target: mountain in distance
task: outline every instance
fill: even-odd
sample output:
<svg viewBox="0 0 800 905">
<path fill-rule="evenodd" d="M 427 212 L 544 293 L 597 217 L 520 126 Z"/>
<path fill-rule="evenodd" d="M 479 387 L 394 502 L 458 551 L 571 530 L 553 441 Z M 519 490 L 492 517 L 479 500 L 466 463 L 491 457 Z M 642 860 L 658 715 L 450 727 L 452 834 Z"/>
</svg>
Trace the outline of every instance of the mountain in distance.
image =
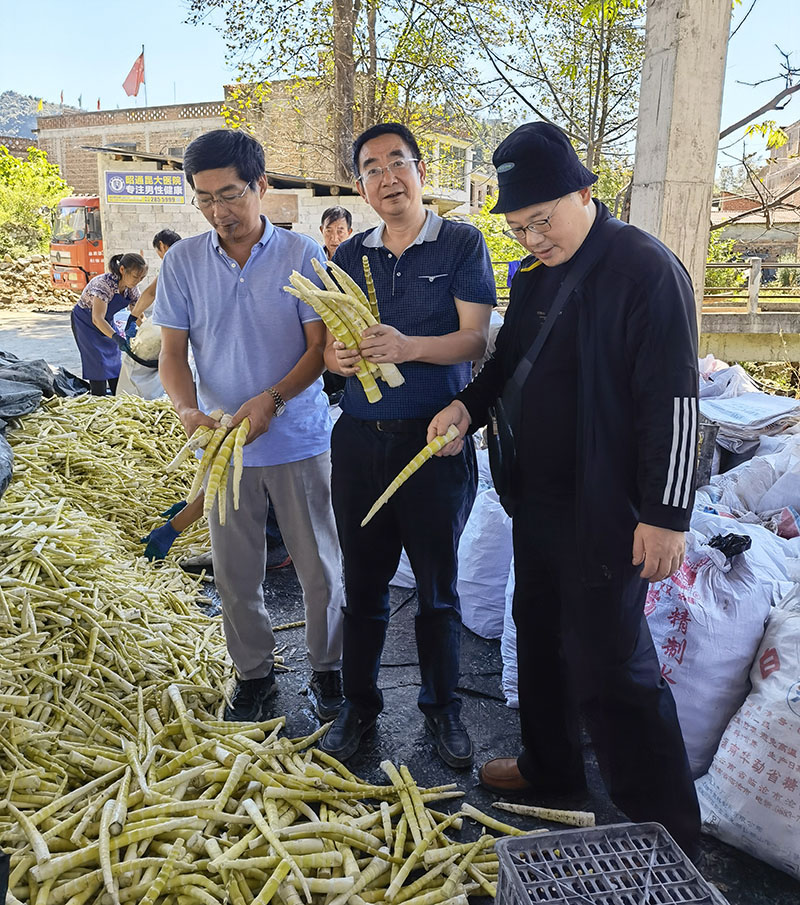
<svg viewBox="0 0 800 905">
<path fill-rule="evenodd" d="M 44 101 L 42 111 L 37 113 L 39 98 L 24 95 L 12 90 L 7 90 L 0 93 L 0 135 L 28 138 L 35 137 L 36 120 L 37 116 L 79 112 L 79 108 Z"/>
</svg>

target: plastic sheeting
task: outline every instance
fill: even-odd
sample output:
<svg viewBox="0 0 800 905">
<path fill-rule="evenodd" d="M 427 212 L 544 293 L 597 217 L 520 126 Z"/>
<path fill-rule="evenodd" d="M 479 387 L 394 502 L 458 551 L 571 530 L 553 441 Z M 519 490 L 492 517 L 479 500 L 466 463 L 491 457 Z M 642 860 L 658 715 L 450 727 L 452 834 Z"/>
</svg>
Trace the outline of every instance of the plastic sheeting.
<svg viewBox="0 0 800 905">
<path fill-rule="evenodd" d="M 0 434 L 0 499 L 3 494 L 10 481 L 13 473 L 13 452 L 4 437 Z"/>
</svg>

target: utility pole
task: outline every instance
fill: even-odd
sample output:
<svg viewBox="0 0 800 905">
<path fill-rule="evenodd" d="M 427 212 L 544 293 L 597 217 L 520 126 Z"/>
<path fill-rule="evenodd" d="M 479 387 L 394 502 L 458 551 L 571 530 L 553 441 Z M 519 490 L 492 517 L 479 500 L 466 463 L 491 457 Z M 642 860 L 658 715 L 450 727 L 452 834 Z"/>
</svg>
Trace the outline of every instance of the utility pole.
<svg viewBox="0 0 800 905">
<path fill-rule="evenodd" d="M 630 214 L 630 222 L 660 238 L 684 263 L 693 281 L 699 322 L 702 303 L 711 207 L 720 125 L 722 97 L 732 0 L 649 0 L 647 8 L 645 58 L 642 73 Z"/>
</svg>

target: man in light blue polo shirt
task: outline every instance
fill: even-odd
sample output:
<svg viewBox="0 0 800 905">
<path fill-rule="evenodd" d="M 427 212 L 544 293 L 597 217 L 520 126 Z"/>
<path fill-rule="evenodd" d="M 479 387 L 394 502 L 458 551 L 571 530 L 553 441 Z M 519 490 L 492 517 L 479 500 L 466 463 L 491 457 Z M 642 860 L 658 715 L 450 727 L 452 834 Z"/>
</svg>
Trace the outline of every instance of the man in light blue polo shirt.
<svg viewBox="0 0 800 905">
<path fill-rule="evenodd" d="M 226 525 L 220 526 L 216 511 L 209 518 L 215 579 L 221 597 L 226 641 L 238 678 L 225 719 L 254 721 L 264 718 L 267 700 L 277 689 L 274 677 L 274 637 L 262 590 L 266 559 L 265 525 L 270 505 L 274 506 L 285 542 L 304 592 L 307 650 L 313 672 L 310 687 L 320 719 L 330 720 L 341 707 L 341 560 L 330 499 L 330 421 L 321 382 L 325 327 L 310 308 L 282 290 L 294 269 L 314 280 L 312 259 L 325 260 L 324 251 L 311 239 L 273 226 L 260 212 L 260 200 L 267 188 L 263 150 L 256 140 L 239 131 L 219 130 L 202 135 L 187 147 L 183 168 L 196 194 L 193 201 L 213 227 L 210 232 L 181 241 L 164 260 L 158 284 L 154 322 L 163 328 L 159 374 L 188 435 L 201 425 L 217 426 L 207 413 L 219 409 L 233 416 L 233 428 L 247 416 L 250 421 L 238 511 L 233 509 L 229 484 Z M 190 340 L 199 379 L 195 388 L 187 357 Z"/>
<path fill-rule="evenodd" d="M 474 449 L 469 445 L 451 462 L 437 456 L 412 475 L 364 529 L 360 523 L 376 498 L 426 442 L 427 425 L 441 399 L 447 400 L 470 380 L 471 362 L 484 356 L 495 288 L 489 253 L 480 232 L 470 224 L 444 220 L 422 206 L 426 167 L 414 136 L 404 125 L 382 122 L 362 133 L 354 144 L 353 161 L 359 194 L 384 221 L 378 228 L 354 236 L 339 247 L 333 260 L 366 289 L 362 258 L 367 257 L 374 280 L 381 323 L 364 329 L 357 350 L 349 350 L 329 336 L 326 351 L 327 368 L 348 378 L 332 440 L 332 495 L 344 560 L 346 598 L 343 661 L 344 707 L 319 747 L 342 760 L 352 755 L 384 706 L 377 680 L 389 616 L 389 585 L 404 546 L 416 578 L 418 605 L 415 626 L 421 678 L 418 703 L 441 758 L 452 768 L 466 768 L 473 759 L 472 743 L 460 716 L 458 685 L 461 621 L 457 585 L 457 547 L 475 497 L 477 478 Z M 405 382 L 396 388 L 381 382 L 382 399 L 370 404 L 353 373 L 361 356 L 369 362 L 398 364 Z"/>
</svg>

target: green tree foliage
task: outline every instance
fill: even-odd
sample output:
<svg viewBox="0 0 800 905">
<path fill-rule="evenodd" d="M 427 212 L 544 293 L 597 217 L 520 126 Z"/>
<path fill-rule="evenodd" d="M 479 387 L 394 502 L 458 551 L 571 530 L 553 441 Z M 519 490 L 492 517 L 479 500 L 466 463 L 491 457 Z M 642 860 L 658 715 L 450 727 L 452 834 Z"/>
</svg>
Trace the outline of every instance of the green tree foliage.
<svg viewBox="0 0 800 905">
<path fill-rule="evenodd" d="M 721 289 L 726 288 L 737 289 L 746 284 L 747 278 L 746 272 L 740 269 L 712 268 L 706 268 L 705 275 L 705 282 L 706 288 Z M 739 261 L 741 257 L 734 252 L 735 240 L 722 238 L 719 232 L 710 232 L 707 259 L 708 263 L 722 263 Z"/>
<path fill-rule="evenodd" d="M 527 251 L 519 242 L 504 235 L 503 230 L 508 227 L 504 215 L 489 213 L 497 200 L 495 196 L 489 196 L 479 213 L 470 217 L 471 221 L 482 233 L 487 245 L 491 257 L 497 290 L 500 297 L 507 297 L 508 291 L 507 285 L 508 269 L 508 262 L 520 260 L 528 255 Z"/>
<path fill-rule="evenodd" d="M 478 69 L 473 21 L 479 21 L 483 40 L 492 42 L 502 33 L 502 7 L 494 0 L 439 0 L 434 4 L 417 0 L 241 0 L 190 0 L 189 21 L 198 23 L 213 15 L 221 16 L 229 60 L 237 64 L 241 82 L 262 84 L 277 79 L 297 80 L 299 86 L 315 85 L 329 114 L 329 129 L 319 140 L 336 158 L 340 177 L 349 174 L 348 155 L 354 132 L 380 121 L 396 120 L 421 133 L 463 126 L 487 99 L 484 77 Z"/>
<path fill-rule="evenodd" d="M 508 26 L 507 39 L 503 44 L 493 46 L 484 41 L 483 48 L 507 94 L 512 95 L 536 117 L 550 120 L 566 130 L 589 168 L 596 170 L 604 156 L 624 160 L 628 157 L 637 119 L 639 78 L 644 55 L 645 0 L 548 0 L 540 4 L 532 4 L 526 0 L 509 0 L 506 4 Z"/>
<path fill-rule="evenodd" d="M 16 256 L 47 249 L 51 233 L 51 222 L 48 213 L 71 191 L 66 182 L 60 177 L 58 167 L 49 163 L 45 151 L 30 147 L 25 159 L 15 158 L 5 146 L 0 146 L 0 253 Z"/>
</svg>

